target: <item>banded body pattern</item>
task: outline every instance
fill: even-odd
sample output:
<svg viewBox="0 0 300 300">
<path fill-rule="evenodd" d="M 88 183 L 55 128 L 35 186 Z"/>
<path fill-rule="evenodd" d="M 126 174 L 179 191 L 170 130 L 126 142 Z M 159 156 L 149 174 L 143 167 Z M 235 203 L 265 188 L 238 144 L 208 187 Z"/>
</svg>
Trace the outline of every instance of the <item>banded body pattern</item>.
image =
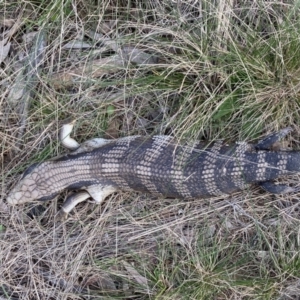
<svg viewBox="0 0 300 300">
<path fill-rule="evenodd" d="M 91 196 L 98 204 L 107 196 L 119 190 L 132 190 L 172 197 L 189 199 L 230 193 L 244 188 L 253 183 L 257 183 L 266 190 L 272 193 L 284 193 L 298 190 L 287 185 L 276 185 L 271 181 L 282 175 L 300 171 L 300 151 L 271 151 L 272 145 L 290 132 L 291 128 L 286 128 L 273 134 L 253 145 L 244 142 L 232 145 L 228 145 L 219 140 L 211 143 L 195 142 L 180 143 L 170 136 L 158 136 L 150 137 L 132 136 L 115 140 L 94 139 L 87 141 L 72 153 L 34 165 L 25 172 L 22 179 L 14 188 L 8 196 L 7 201 L 12 204 L 23 203 L 34 200 L 47 200 L 52 198 L 64 189 L 75 189 L 86 190 L 66 201 L 65 212 L 69 212 L 78 203 L 83 201 Z M 72 143 L 64 142 L 71 147 Z M 62 136 L 68 136 L 69 131 Z"/>
<path fill-rule="evenodd" d="M 207 193 L 211 195 L 215 195 L 222 194 L 221 190 L 218 187 L 215 179 L 218 175 L 218 171 L 216 167 L 216 163 L 219 156 L 220 150 L 224 142 L 220 140 L 215 142 L 209 150 L 206 155 L 206 160 L 204 161 L 204 165 L 202 174 L 204 185 L 205 188 Z"/>
<path fill-rule="evenodd" d="M 226 145 L 221 141 L 217 141 L 208 145 L 199 142 L 195 144 L 179 144 L 169 136 L 156 136 L 151 138 L 135 137 L 121 142 L 111 143 L 91 152 L 91 161 L 90 170 L 92 177 L 100 180 L 105 178 L 113 185 L 121 189 L 134 190 L 172 197 L 188 198 L 201 197 L 224 194 L 247 187 L 250 183 L 271 180 L 278 177 L 278 173 L 283 174 L 287 164 L 285 153 L 281 153 L 280 171 L 278 167 L 278 153 L 267 151 L 258 151 L 251 145 L 243 143 L 232 146 Z"/>
<path fill-rule="evenodd" d="M 247 187 L 248 185 L 244 177 L 244 169 L 246 165 L 247 167 L 247 153 L 251 153 L 254 150 L 252 146 L 247 143 L 243 142 L 237 144 L 234 154 L 235 160 L 234 159 L 234 164 L 230 171 L 231 171 L 231 175 L 233 179 L 233 183 L 236 188 L 243 189 Z"/>
</svg>

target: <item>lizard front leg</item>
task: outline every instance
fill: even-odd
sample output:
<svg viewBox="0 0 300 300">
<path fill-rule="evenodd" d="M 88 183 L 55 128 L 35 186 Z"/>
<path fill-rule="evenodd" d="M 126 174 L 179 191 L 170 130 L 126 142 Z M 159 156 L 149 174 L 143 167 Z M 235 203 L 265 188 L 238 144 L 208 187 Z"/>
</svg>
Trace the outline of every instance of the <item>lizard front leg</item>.
<svg viewBox="0 0 300 300">
<path fill-rule="evenodd" d="M 88 198 L 92 198 L 95 202 L 97 204 L 101 204 L 105 198 L 118 190 L 117 187 L 110 185 L 100 184 L 96 184 L 90 186 L 85 189 L 87 191 L 80 191 L 69 196 L 65 202 L 63 204 L 57 216 L 57 220 L 63 220 L 67 219 L 69 212 L 70 212 L 74 209 L 76 205 L 88 199 Z"/>
</svg>

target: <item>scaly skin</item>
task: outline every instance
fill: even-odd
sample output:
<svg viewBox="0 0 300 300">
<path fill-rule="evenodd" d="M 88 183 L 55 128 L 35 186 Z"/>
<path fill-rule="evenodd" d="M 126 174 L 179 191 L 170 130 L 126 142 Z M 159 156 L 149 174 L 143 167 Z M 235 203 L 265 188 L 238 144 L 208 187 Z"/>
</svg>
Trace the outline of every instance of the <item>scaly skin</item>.
<svg viewBox="0 0 300 300">
<path fill-rule="evenodd" d="M 90 195 L 98 204 L 108 195 L 119 190 L 133 190 L 171 197 L 187 199 L 198 198 L 231 193 L 240 189 L 244 189 L 253 183 L 258 183 L 265 189 L 273 193 L 284 193 L 296 190 L 285 185 L 275 185 L 270 181 L 285 174 L 300 171 L 300 152 L 271 151 L 267 149 L 290 131 L 290 129 L 286 129 L 272 135 L 257 144 L 259 146 L 243 143 L 229 146 L 220 141 L 215 142 L 208 145 L 200 142 L 179 144 L 172 138 L 168 136 L 155 136 L 151 138 L 136 136 L 109 141 L 100 139 L 91 140 L 72 153 L 30 167 L 24 174 L 21 180 L 10 193 L 7 198 L 7 202 L 11 204 L 18 204 L 38 200 L 51 200 L 64 189 L 74 189 L 85 190 L 77 197 L 73 196 L 73 200 L 67 201 L 63 208 L 67 214 L 77 203 L 86 200 Z M 74 144 L 71 138 L 70 147 Z"/>
</svg>

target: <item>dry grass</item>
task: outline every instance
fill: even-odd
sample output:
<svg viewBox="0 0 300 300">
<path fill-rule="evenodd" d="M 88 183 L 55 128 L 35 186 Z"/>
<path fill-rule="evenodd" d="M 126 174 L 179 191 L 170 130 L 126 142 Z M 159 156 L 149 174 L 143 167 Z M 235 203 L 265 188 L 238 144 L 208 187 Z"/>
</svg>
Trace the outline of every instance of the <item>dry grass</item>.
<svg viewBox="0 0 300 300">
<path fill-rule="evenodd" d="M 85 203 L 78 206 L 65 223 L 57 224 L 53 219 L 65 196 L 48 203 L 35 203 L 6 208 L 5 196 L 27 166 L 65 152 L 58 142 L 58 130 L 66 119 L 76 119 L 75 137 L 80 141 L 95 137 L 116 137 L 134 134 L 170 134 L 179 137 L 214 139 L 222 137 L 230 141 L 257 138 L 266 133 L 290 125 L 296 129 L 289 141 L 291 145 L 298 147 L 300 66 L 299 9 L 294 1 L 93 1 L 31 1 L 14 0 L 0 3 L 1 27 L 2 55 L 0 82 L 1 197 L 0 218 L 0 296 L 4 299 L 296 299 L 300 293 L 299 222 L 299 200 L 297 195 L 274 196 L 255 188 L 228 196 L 190 201 L 163 199 L 132 193 L 121 193 L 110 197 L 99 207 L 92 203 Z M 291 177 L 285 180 L 296 185 L 299 178 Z"/>
</svg>

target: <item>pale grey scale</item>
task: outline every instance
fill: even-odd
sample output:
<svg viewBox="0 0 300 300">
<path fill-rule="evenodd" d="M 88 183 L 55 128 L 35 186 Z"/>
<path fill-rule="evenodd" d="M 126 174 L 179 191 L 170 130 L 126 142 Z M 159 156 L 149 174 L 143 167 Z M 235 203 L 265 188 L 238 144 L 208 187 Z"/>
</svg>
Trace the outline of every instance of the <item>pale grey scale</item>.
<svg viewBox="0 0 300 300">
<path fill-rule="evenodd" d="M 232 179 L 233 182 L 235 186 L 239 188 L 240 189 L 245 189 L 251 185 L 249 184 L 247 184 L 244 178 L 240 177 L 236 177 Z"/>
<path fill-rule="evenodd" d="M 245 164 L 245 160 L 246 154 L 248 147 L 248 145 L 244 143 L 240 143 L 242 144 L 239 144 L 234 153 L 233 158 L 235 162 L 235 165 L 243 166 Z"/>
<path fill-rule="evenodd" d="M 120 188 L 127 190 L 130 188 L 126 180 L 124 180 L 120 175 L 127 171 L 124 168 L 121 163 L 121 159 L 128 147 L 121 147 L 116 143 L 111 145 L 112 149 L 106 153 L 102 153 L 101 156 L 97 156 L 97 163 L 91 166 L 91 173 L 101 181 L 101 177 L 109 179 L 114 184 Z M 127 139 L 127 143 L 131 140 Z M 114 151 L 116 148 L 118 151 Z M 122 148 L 122 151 L 119 150 Z M 122 152 L 122 155 L 119 154 Z"/>
<path fill-rule="evenodd" d="M 125 152 L 127 151 L 128 147 L 129 146 L 117 145 L 117 143 L 114 144 L 116 144 L 112 150 L 111 150 L 107 153 L 103 153 L 102 155 L 103 157 L 112 158 L 122 158 Z"/>
<path fill-rule="evenodd" d="M 124 179 L 117 174 L 115 175 L 110 175 L 106 177 L 109 179 L 116 185 L 120 188 L 121 188 L 125 190 L 130 190 L 130 187 L 125 179 Z"/>
<path fill-rule="evenodd" d="M 204 186 L 207 192 L 212 195 L 217 195 L 222 194 L 222 192 L 218 187 L 216 183 L 216 176 L 217 172 L 216 167 L 216 162 L 221 149 L 223 144 L 223 140 L 217 140 L 213 145 L 207 152 L 207 154 L 204 161 L 204 167 L 202 173 L 202 177 L 204 182 Z"/>
<path fill-rule="evenodd" d="M 115 175 L 111 175 L 107 177 L 110 179 L 118 185 L 119 187 L 130 188 L 130 185 L 129 184 L 124 178 L 117 174 L 113 174 Z"/>
<path fill-rule="evenodd" d="M 243 166 L 245 163 L 246 153 L 252 149 L 251 145 L 248 144 L 244 142 L 243 142 L 236 144 L 238 145 L 233 155 L 233 159 L 235 160 L 236 164 L 236 165 Z"/>
<path fill-rule="evenodd" d="M 113 157 L 109 158 L 105 158 L 103 162 L 101 164 L 101 173 L 105 174 L 108 173 L 114 173 L 118 174 L 120 167 L 120 161 L 116 157 Z"/>
<path fill-rule="evenodd" d="M 144 159 L 149 162 L 154 162 L 160 155 L 163 147 L 167 146 L 166 145 L 158 136 L 154 136 L 152 139 L 153 142 L 152 143 L 151 148 L 147 149 L 145 152 Z"/>
<path fill-rule="evenodd" d="M 117 140 L 116 142 L 112 143 L 112 149 L 106 154 L 107 153 L 103 153 L 106 155 L 102 157 L 109 157 L 109 156 L 118 158 L 122 157 L 120 156 L 125 153 L 129 146 L 129 144 L 118 144 Z"/>
<path fill-rule="evenodd" d="M 218 141 L 214 143 L 212 147 L 207 150 L 204 149 L 204 150 L 206 153 L 207 154 L 205 158 L 205 164 L 208 165 L 214 166 L 216 159 L 220 158 L 220 150 L 222 146 L 222 141 Z"/>
<path fill-rule="evenodd" d="M 154 173 L 153 175 L 152 168 L 149 166 L 144 166 L 143 164 L 139 164 L 136 168 L 137 168 L 137 176 L 140 180 L 141 182 L 150 193 L 158 194 L 159 192 L 157 189 L 156 185 L 150 180 L 151 176 L 155 175 Z"/>
<path fill-rule="evenodd" d="M 141 136 L 130 136 L 128 137 L 120 138 L 115 141 L 115 143 L 114 147 L 108 154 L 108 156 L 112 156 L 118 158 L 122 158 L 123 156 L 130 147 L 131 147 L 132 143 L 141 138 Z M 132 151 L 136 151 L 136 149 L 132 149 Z"/>
<path fill-rule="evenodd" d="M 180 184 L 178 187 L 177 184 L 174 184 L 174 186 L 178 194 L 183 198 L 187 199 L 191 199 L 192 197 L 189 190 L 185 188 L 181 188 Z"/>
<path fill-rule="evenodd" d="M 159 145 L 166 146 L 170 145 L 171 144 L 169 143 L 174 141 L 174 138 L 172 136 L 160 135 L 155 135 L 157 136 L 153 136 L 152 139 L 154 144 Z"/>
<path fill-rule="evenodd" d="M 286 173 L 286 169 L 288 161 L 288 154 L 286 153 L 280 153 L 282 154 L 278 154 L 276 167 L 278 168 L 279 172 L 279 174 L 284 174 Z"/>
<path fill-rule="evenodd" d="M 252 149 L 250 144 L 243 142 L 239 142 L 234 154 L 233 155 L 234 162 L 233 167 L 231 170 L 231 176 L 234 184 L 237 188 L 242 189 L 246 188 L 248 186 L 247 185 L 244 178 L 244 171 L 245 173 L 244 167 L 246 163 L 245 161 L 246 157 L 246 152 Z"/>
<path fill-rule="evenodd" d="M 191 191 L 190 193 L 190 188 L 187 181 L 190 178 L 187 178 L 184 174 L 184 169 L 187 164 L 191 154 L 195 148 L 196 148 L 199 143 L 200 142 L 190 142 L 180 148 L 182 149 L 181 150 L 178 154 L 173 161 L 171 173 L 171 177 L 173 181 L 174 186 L 176 190 L 182 197 L 187 198 L 192 198 Z"/>
<path fill-rule="evenodd" d="M 235 152 L 237 155 L 246 153 L 247 152 L 253 151 L 254 149 L 253 145 L 246 142 L 237 142 L 239 143 L 235 143 L 238 145 Z"/>
<path fill-rule="evenodd" d="M 134 136 L 129 136 L 117 139 L 115 142 L 117 145 L 127 145 L 128 148 L 129 143 L 136 140 L 137 139 L 138 139 L 142 136 L 136 135 Z"/>
<path fill-rule="evenodd" d="M 224 142 L 222 141 L 224 140 L 216 140 L 213 144 L 213 146 L 211 147 L 209 152 L 211 153 L 218 154 L 220 153 L 220 149 L 222 148 Z"/>
<path fill-rule="evenodd" d="M 148 161 L 156 161 L 156 160 L 160 155 L 165 147 L 167 147 L 172 143 L 173 139 L 171 136 L 154 136 L 152 139 L 152 144 L 151 148 L 147 149 L 145 155 L 145 159 Z"/>
<path fill-rule="evenodd" d="M 71 166 L 69 161 L 61 161 L 58 163 L 52 162 L 48 169 L 52 169 L 52 172 L 45 175 L 45 182 L 38 184 L 43 189 L 51 190 L 55 187 L 54 191 L 55 190 L 59 190 L 65 188 L 71 184 L 82 181 L 87 181 L 91 179 L 89 172 L 89 165 L 85 163 L 86 162 L 81 160 L 76 159 Z"/>
<path fill-rule="evenodd" d="M 256 181 L 264 181 L 265 179 L 266 169 L 267 165 L 266 160 L 266 153 L 261 151 L 260 151 L 257 156 L 257 162 L 256 177 Z"/>
<path fill-rule="evenodd" d="M 179 171 L 181 172 L 177 174 L 172 174 L 171 172 L 171 180 L 175 189 L 178 194 L 185 198 L 190 198 L 192 197 L 190 191 L 188 187 L 185 183 L 185 179 L 182 174 L 182 171 Z"/>
<path fill-rule="evenodd" d="M 142 160 L 140 160 L 136 166 L 137 177 L 142 185 L 144 186 L 145 191 L 156 194 L 160 194 L 160 191 L 158 190 L 156 185 L 152 182 L 151 178 L 160 176 L 156 171 L 156 162 L 160 156 L 163 152 L 165 147 L 167 147 L 172 139 L 169 135 L 168 137 L 164 136 L 153 136 L 150 142 L 151 147 L 146 150 Z"/>
<path fill-rule="evenodd" d="M 178 186 L 183 179 L 178 177 L 179 173 L 174 170 L 174 162 L 177 158 L 176 153 L 181 150 L 181 146 L 170 137 L 169 138 L 155 137 L 156 138 L 152 141 L 156 144 L 151 148 L 154 149 L 157 144 L 160 149 L 160 155 L 152 156 L 152 160 L 153 160 L 151 168 L 153 173 L 156 173 L 153 177 L 157 190 L 161 194 L 165 194 L 166 196 L 177 197 L 182 197 L 185 190 L 179 190 Z"/>
</svg>

